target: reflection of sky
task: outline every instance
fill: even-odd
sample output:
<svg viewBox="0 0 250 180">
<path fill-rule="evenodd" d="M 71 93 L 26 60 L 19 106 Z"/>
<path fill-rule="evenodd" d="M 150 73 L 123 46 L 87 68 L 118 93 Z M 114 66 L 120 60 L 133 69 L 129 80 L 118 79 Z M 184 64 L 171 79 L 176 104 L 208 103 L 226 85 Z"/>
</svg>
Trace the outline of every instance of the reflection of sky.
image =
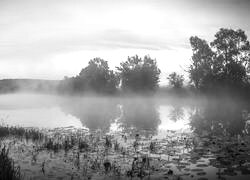
<svg viewBox="0 0 250 180">
<path fill-rule="evenodd" d="M 10 109 L 0 110 L 0 118 L 2 122 L 0 123 L 2 123 L 14 126 L 31 127 L 46 128 L 50 128 L 65 127 L 72 126 L 78 128 L 82 127 L 80 120 L 73 116 L 69 114 L 66 114 L 61 111 L 59 107 L 51 107 L 53 108 L 48 108 L 16 109 Z"/>
<path fill-rule="evenodd" d="M 184 109 L 183 117 L 180 119 L 176 121 L 171 120 L 169 116 L 170 112 L 172 109 L 172 107 L 170 106 L 160 106 L 159 109 L 159 113 L 161 122 L 158 128 L 160 130 L 184 130 L 189 129 L 189 124 L 188 126 L 189 120 L 189 113 L 188 115 L 187 109 Z"/>
</svg>

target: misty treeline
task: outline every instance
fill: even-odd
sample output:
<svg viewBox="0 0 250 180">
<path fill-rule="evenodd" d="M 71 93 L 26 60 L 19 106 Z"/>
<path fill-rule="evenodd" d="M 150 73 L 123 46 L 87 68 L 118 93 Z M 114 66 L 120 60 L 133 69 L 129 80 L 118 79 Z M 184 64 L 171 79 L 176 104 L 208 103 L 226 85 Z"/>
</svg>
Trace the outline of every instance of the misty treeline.
<svg viewBox="0 0 250 180">
<path fill-rule="evenodd" d="M 70 92 L 77 93 L 91 92 L 97 93 L 112 94 L 117 93 L 120 88 L 122 92 L 135 93 L 140 93 L 145 92 L 150 93 L 156 91 L 159 85 L 159 80 L 160 70 L 157 65 L 156 60 L 151 58 L 150 56 L 145 56 L 142 58 L 136 55 L 132 57 L 128 57 L 127 61 L 120 63 L 120 66 L 116 68 L 115 72 L 108 67 L 108 62 L 100 58 L 95 58 L 89 61 L 88 66 L 82 69 L 79 75 L 70 78 L 66 77 L 61 82 L 58 88 L 60 92 L 66 93 Z"/>
<path fill-rule="evenodd" d="M 57 92 L 57 88 L 60 83 L 60 80 L 49 80 L 31 79 L 2 79 L 4 80 L 0 80 L 0 93 L 10 93 L 23 91 L 25 92 L 29 91 L 30 92 L 52 93 L 56 93 Z"/>
<path fill-rule="evenodd" d="M 215 35 L 215 39 L 210 43 L 196 36 L 189 38 L 193 53 L 190 64 L 187 70 L 190 78 L 185 80 L 183 75 L 174 72 L 165 77 L 169 81 L 169 85 L 176 91 L 185 88 L 196 92 L 216 94 L 221 93 L 245 93 L 250 92 L 249 71 L 250 73 L 250 44 L 244 31 L 240 29 L 239 30 L 227 29 L 221 28 Z M 125 62 L 120 63 L 120 67 L 116 67 L 116 71 L 110 70 L 108 62 L 100 58 L 95 58 L 89 61 L 88 66 L 82 69 L 80 73 L 74 77 L 66 77 L 61 81 L 58 90 L 63 93 L 82 93 L 90 91 L 91 92 L 112 94 L 118 92 L 133 92 L 137 93 L 148 92 L 154 92 L 159 88 L 160 74 L 161 72 L 157 65 L 157 61 L 149 56 L 140 57 L 136 55 L 128 58 Z"/>
<path fill-rule="evenodd" d="M 88 65 L 80 71 L 80 73 L 74 77 L 66 77 L 60 81 L 36 80 L 22 79 L 24 80 L 14 79 L 0 80 L 0 92 L 12 92 L 20 90 L 31 90 L 43 92 L 58 92 L 62 94 L 80 94 L 89 93 L 104 94 L 135 93 L 139 94 L 150 93 L 154 93 L 158 90 L 159 93 L 166 93 L 189 94 L 190 92 L 194 94 L 209 94 L 214 95 L 231 94 L 250 95 L 250 82 L 249 78 L 250 68 L 250 44 L 244 31 L 240 29 L 237 30 L 221 28 L 215 35 L 215 39 L 211 42 L 209 42 L 196 36 L 190 37 L 190 43 L 193 54 L 187 61 L 191 61 L 189 67 L 185 70 L 188 76 L 181 75 L 175 72 L 170 73 L 166 78 L 161 75 L 161 71 L 158 67 L 156 59 L 151 58 L 149 55 L 142 57 L 136 55 L 128 58 L 112 71 L 109 67 L 108 61 L 100 58 L 95 58 L 89 61 Z M 168 80 L 170 88 L 159 87 L 160 79 Z M 166 59 L 167 62 L 173 59 Z"/>
</svg>

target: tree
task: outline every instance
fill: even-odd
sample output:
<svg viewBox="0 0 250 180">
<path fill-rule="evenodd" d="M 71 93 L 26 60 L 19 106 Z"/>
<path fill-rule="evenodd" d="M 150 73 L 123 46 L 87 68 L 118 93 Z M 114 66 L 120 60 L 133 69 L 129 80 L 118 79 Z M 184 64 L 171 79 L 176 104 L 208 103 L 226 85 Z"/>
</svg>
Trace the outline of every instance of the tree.
<svg viewBox="0 0 250 180">
<path fill-rule="evenodd" d="M 117 75 L 113 71 L 109 69 L 108 62 L 100 58 L 95 58 L 91 60 L 90 60 L 87 67 L 83 68 L 79 74 L 78 76 L 70 78 L 66 77 L 60 84 L 59 89 L 60 92 L 81 93 L 88 91 L 90 91 L 98 93 L 114 93 L 117 89 L 117 87 L 119 83 L 119 79 Z"/>
<path fill-rule="evenodd" d="M 232 63 L 240 63 L 246 65 L 244 66 L 249 65 L 250 56 L 250 47 L 249 42 L 245 33 L 245 32 L 240 29 L 238 30 L 227 29 L 221 28 L 215 35 L 215 39 L 211 44 L 212 47 L 216 49 L 217 58 L 219 58 L 223 59 L 224 63 L 224 65 Z"/>
<path fill-rule="evenodd" d="M 223 71 L 222 76 L 224 80 L 224 84 L 226 84 L 229 86 L 240 86 L 246 80 L 247 76 L 247 71 L 249 71 L 250 53 L 250 45 L 246 35 L 241 29 L 237 30 L 227 29 L 221 28 L 215 35 L 216 39 L 211 43 L 211 46 L 215 49 L 216 55 L 216 59 L 221 62 L 222 62 L 223 67 Z"/>
<path fill-rule="evenodd" d="M 190 38 L 190 43 L 192 48 L 193 54 L 193 55 L 191 59 L 192 61 L 190 66 L 189 69 L 190 80 L 194 83 L 195 88 L 200 89 L 205 86 L 207 77 L 211 75 L 213 71 L 216 71 L 216 67 L 213 66 L 213 58 L 214 54 L 212 50 L 206 41 L 201 39 L 196 36 Z"/>
<path fill-rule="evenodd" d="M 183 75 L 180 75 L 175 72 L 174 72 L 170 74 L 169 75 L 167 78 L 169 80 L 169 84 L 172 86 L 176 89 L 181 89 L 183 86 L 184 79 Z"/>
<path fill-rule="evenodd" d="M 226 88 L 232 90 L 240 89 L 247 84 L 247 73 L 249 69 L 250 55 L 250 46 L 244 31 L 240 30 L 236 30 L 228 29 L 221 28 L 215 35 L 215 40 L 209 44 L 205 41 L 195 36 L 190 38 L 190 43 L 192 47 L 193 53 L 192 60 L 191 64 L 189 68 L 189 73 L 191 81 L 197 89 L 206 90 L 216 89 L 216 87 L 222 88 Z"/>
<path fill-rule="evenodd" d="M 89 61 L 88 66 L 81 70 L 78 77 L 79 81 L 79 82 L 82 86 L 80 87 L 84 90 L 89 90 L 94 91 L 98 93 L 111 93 L 115 92 L 116 89 L 118 84 L 119 83 L 118 78 L 115 73 L 111 70 L 109 69 L 108 62 L 100 58 L 93 58 L 95 59 Z"/>
<path fill-rule="evenodd" d="M 128 57 L 128 61 L 120 63 L 120 67 L 117 67 L 117 69 L 120 73 L 121 83 L 122 89 L 126 91 L 140 92 L 144 91 L 149 92 L 155 91 L 158 86 L 159 80 L 160 70 L 157 65 L 156 60 L 153 59 L 148 56 L 144 56 L 144 58 L 143 59 L 139 57 L 137 55 L 132 57 Z"/>
</svg>

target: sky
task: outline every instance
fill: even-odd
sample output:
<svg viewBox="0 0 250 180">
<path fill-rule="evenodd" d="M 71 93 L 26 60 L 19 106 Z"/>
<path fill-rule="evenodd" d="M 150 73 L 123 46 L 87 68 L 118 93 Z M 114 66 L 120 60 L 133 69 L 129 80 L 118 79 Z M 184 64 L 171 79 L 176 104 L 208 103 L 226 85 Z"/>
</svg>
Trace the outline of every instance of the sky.
<svg viewBox="0 0 250 180">
<path fill-rule="evenodd" d="M 189 42 L 189 38 L 195 35 L 208 41 L 212 41 L 216 32 L 221 28 L 229 28 L 236 29 L 241 28 L 250 37 L 250 0 L 0 0 L 0 79 L 9 78 L 61 79 L 65 76 L 75 76 L 87 65 L 89 60 L 96 57 L 100 57 L 109 62 L 110 68 L 114 70 L 122 61 L 126 61 L 128 56 L 133 56 L 137 54 L 140 56 L 148 55 L 157 60 L 158 65 L 162 72 L 161 79 L 161 83 L 166 83 L 166 76 L 173 71 L 184 74 L 189 65 L 192 54 L 191 48 Z"/>
</svg>

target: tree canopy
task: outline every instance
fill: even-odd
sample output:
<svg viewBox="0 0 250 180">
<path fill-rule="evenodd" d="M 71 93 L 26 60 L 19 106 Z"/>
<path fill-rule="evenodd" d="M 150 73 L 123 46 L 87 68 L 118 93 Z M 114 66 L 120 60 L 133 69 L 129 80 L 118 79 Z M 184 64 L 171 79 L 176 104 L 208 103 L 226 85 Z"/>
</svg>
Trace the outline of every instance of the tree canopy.
<svg viewBox="0 0 250 180">
<path fill-rule="evenodd" d="M 99 93 L 100 92 L 111 93 L 115 91 L 118 84 L 118 80 L 117 77 L 113 71 L 109 69 L 108 62 L 100 58 L 93 58 L 95 59 L 89 61 L 88 66 L 81 70 L 78 77 L 82 83 L 84 89 L 87 90 L 92 90 Z"/>
<path fill-rule="evenodd" d="M 250 53 L 250 46 L 244 31 L 240 30 L 236 30 L 228 29 L 221 28 L 215 35 L 215 40 L 209 44 L 205 40 L 201 39 L 196 36 L 190 38 L 190 43 L 192 48 L 193 54 L 191 60 L 191 64 L 189 68 L 189 73 L 191 81 L 197 89 L 205 90 L 208 91 L 212 89 L 216 91 L 216 87 L 220 87 L 226 88 L 231 90 L 236 89 L 238 90 L 245 86 L 247 82 L 247 72 L 249 71 Z"/>
<path fill-rule="evenodd" d="M 119 83 L 119 80 L 117 75 L 113 71 L 109 69 L 108 62 L 100 58 L 95 58 L 91 60 L 90 60 L 87 67 L 83 68 L 79 74 L 78 76 L 64 79 L 63 85 L 62 85 L 61 89 L 66 89 L 67 92 L 69 90 L 74 92 L 81 93 L 89 91 L 99 93 L 114 93 L 116 90 Z"/>
<path fill-rule="evenodd" d="M 120 74 L 121 84 L 122 89 L 126 91 L 139 92 L 151 92 L 156 90 L 158 86 L 159 80 L 160 70 L 157 65 L 156 60 L 151 58 L 150 56 L 144 56 L 144 58 L 141 58 L 136 55 L 132 57 L 128 57 L 127 61 L 120 63 L 120 67 L 117 67 L 117 71 L 118 70 Z"/>
</svg>

